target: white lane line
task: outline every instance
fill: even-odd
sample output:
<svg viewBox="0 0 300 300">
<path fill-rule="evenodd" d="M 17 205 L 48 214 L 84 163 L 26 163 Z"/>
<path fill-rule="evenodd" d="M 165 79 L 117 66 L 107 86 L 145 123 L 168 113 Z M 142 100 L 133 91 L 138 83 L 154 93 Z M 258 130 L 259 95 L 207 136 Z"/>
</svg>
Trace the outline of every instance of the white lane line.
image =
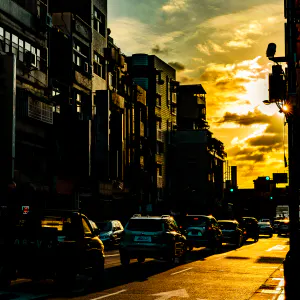
<svg viewBox="0 0 300 300">
<path fill-rule="evenodd" d="M 117 292 L 105 295 L 95 298 L 89 299 L 92 300 L 96 300 L 101 299 L 112 296 L 119 294 L 126 291 L 126 289 L 122 289 L 124 290 L 121 290 Z"/>
<path fill-rule="evenodd" d="M 187 271 L 193 268 L 194 267 L 191 267 L 186 269 L 176 272 L 169 274 L 172 275 L 173 275 Z"/>
<path fill-rule="evenodd" d="M 252 268 L 264 268 L 269 269 L 267 268 L 276 269 L 279 267 L 277 266 L 252 266 Z"/>
<path fill-rule="evenodd" d="M 105 257 L 108 257 L 119 256 L 119 254 L 112 254 L 108 255 L 105 255 Z"/>
<path fill-rule="evenodd" d="M 277 245 L 275 246 L 274 246 L 270 248 L 267 250 L 265 251 L 277 251 L 280 250 L 278 251 L 282 250 L 288 246 L 281 245 Z"/>
</svg>

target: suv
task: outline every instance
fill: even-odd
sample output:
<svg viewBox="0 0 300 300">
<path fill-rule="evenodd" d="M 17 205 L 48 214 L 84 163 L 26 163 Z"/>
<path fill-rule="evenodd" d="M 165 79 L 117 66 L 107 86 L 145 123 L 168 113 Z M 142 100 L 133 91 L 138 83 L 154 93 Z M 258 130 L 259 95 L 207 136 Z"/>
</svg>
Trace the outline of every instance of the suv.
<svg viewBox="0 0 300 300">
<path fill-rule="evenodd" d="M 195 247 L 202 247 L 202 246 L 210 248 L 215 252 L 221 249 L 223 237 L 222 232 L 217 221 L 213 216 L 199 215 L 188 215 L 183 219 L 182 226 L 186 233 L 187 240 L 187 244 L 190 251 Z"/>
<path fill-rule="evenodd" d="M 145 258 L 162 258 L 172 263 L 175 262 L 175 258 L 179 258 L 183 262 L 186 251 L 186 238 L 179 230 L 173 217 L 167 215 L 159 216 L 148 216 L 134 215 L 128 222 L 125 227 L 123 236 L 120 243 L 120 260 L 122 265 L 128 265 L 131 258 L 136 258 L 141 263 L 145 261 Z"/>
<path fill-rule="evenodd" d="M 109 221 L 95 222 L 100 231 L 100 238 L 104 244 L 106 246 L 110 246 L 119 245 L 121 237 L 122 237 L 124 230 L 123 226 L 119 220 L 107 220 Z"/>
<path fill-rule="evenodd" d="M 257 242 L 259 238 L 259 231 L 258 222 L 256 218 L 252 217 L 241 217 L 239 221 L 239 222 L 243 228 L 246 233 L 244 235 L 244 241 L 245 241 L 250 238 L 254 239 L 254 242 Z"/>
<path fill-rule="evenodd" d="M 79 212 L 59 210 L 44 210 L 37 212 L 31 212 L 21 216 L 15 220 L 8 220 L 6 225 L 10 225 L 10 230 L 5 237 L 4 242 L 1 246 L 1 253 L 5 253 L 0 260 L 0 286 L 9 285 L 10 281 L 19 277 L 33 279 L 53 279 L 61 284 L 74 283 L 77 274 L 85 274 L 93 276 L 95 278 L 100 278 L 104 271 L 104 246 L 98 236 L 98 232 L 94 230 L 88 218 Z"/>
</svg>

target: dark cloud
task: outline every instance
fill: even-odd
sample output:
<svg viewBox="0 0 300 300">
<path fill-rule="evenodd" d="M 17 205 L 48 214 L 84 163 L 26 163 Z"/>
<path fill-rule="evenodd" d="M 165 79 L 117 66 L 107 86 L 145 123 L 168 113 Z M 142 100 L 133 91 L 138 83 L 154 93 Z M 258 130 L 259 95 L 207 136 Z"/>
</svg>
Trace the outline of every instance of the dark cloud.
<svg viewBox="0 0 300 300">
<path fill-rule="evenodd" d="M 173 67 L 176 71 L 181 71 L 185 70 L 185 67 L 182 63 L 178 62 L 169 62 L 168 64 Z"/>
<path fill-rule="evenodd" d="M 215 85 L 218 89 L 222 89 L 224 91 L 232 91 L 240 93 L 246 93 L 247 90 L 246 89 L 243 85 L 245 83 L 249 82 L 249 80 L 243 79 L 235 79 L 230 78 L 226 79 L 217 81 Z"/>
<path fill-rule="evenodd" d="M 266 156 L 262 153 L 253 153 L 247 156 L 242 156 L 238 159 L 244 160 L 242 161 L 247 161 L 262 162 L 266 160 L 265 157 Z"/>
<path fill-rule="evenodd" d="M 228 123 L 233 123 L 241 125 L 247 126 L 255 124 L 268 124 L 272 121 L 270 116 L 264 114 L 256 108 L 253 112 L 247 112 L 249 113 L 243 115 L 239 115 L 235 113 L 226 112 L 222 119 L 216 122 L 217 124 Z"/>
<path fill-rule="evenodd" d="M 248 139 L 247 141 L 250 146 L 275 146 L 279 144 L 283 145 L 282 144 L 282 137 L 278 135 L 263 135 L 261 136 L 260 136 Z"/>
<path fill-rule="evenodd" d="M 151 50 L 152 53 L 155 54 L 167 54 L 169 53 L 169 49 L 168 48 L 164 48 L 162 49 L 159 45 L 155 45 Z"/>
<path fill-rule="evenodd" d="M 192 78 L 186 76 L 182 76 L 181 78 L 180 76 L 180 82 L 181 84 L 186 83 L 188 83 L 192 81 Z"/>
</svg>

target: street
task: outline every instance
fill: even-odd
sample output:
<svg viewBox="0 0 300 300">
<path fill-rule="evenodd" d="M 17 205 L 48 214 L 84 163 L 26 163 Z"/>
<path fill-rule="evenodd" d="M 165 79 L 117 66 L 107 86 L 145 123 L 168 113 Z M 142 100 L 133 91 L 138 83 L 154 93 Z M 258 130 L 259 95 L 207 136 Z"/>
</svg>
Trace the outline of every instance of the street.
<svg viewBox="0 0 300 300">
<path fill-rule="evenodd" d="M 55 290 L 55 286 L 52 281 L 34 282 L 27 280 L 19 280 L 13 283 L 9 290 L 0 291 L 0 299 L 76 299 L 95 300 L 108 298 L 112 299 L 150 299 L 156 300 L 188 298 L 198 300 L 211 300 L 215 299 L 228 300 L 235 300 L 250 299 L 257 289 L 261 287 L 266 280 L 281 264 L 289 248 L 289 241 L 287 237 L 279 237 L 275 234 L 273 238 L 261 237 L 255 244 L 251 238 L 240 249 L 235 249 L 231 246 L 223 244 L 222 253 L 212 255 L 210 251 L 203 248 L 195 249 L 187 255 L 186 264 L 171 266 L 162 261 L 148 260 L 143 264 L 139 264 L 133 259 L 128 267 L 120 267 L 118 250 L 106 250 L 105 279 L 100 283 L 93 283 L 89 281 L 79 280 L 76 290 L 67 293 L 63 293 Z M 81 281 L 85 282 L 86 289 L 82 288 Z"/>
</svg>

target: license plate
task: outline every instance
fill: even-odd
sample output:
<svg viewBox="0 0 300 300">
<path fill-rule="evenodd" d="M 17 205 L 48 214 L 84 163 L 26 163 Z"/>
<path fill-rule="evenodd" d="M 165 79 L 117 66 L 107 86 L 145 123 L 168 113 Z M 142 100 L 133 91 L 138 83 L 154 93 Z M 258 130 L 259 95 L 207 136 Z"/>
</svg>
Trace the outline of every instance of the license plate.
<svg viewBox="0 0 300 300">
<path fill-rule="evenodd" d="M 149 236 L 135 236 L 134 241 L 141 242 L 151 242 L 151 237 Z"/>
</svg>

